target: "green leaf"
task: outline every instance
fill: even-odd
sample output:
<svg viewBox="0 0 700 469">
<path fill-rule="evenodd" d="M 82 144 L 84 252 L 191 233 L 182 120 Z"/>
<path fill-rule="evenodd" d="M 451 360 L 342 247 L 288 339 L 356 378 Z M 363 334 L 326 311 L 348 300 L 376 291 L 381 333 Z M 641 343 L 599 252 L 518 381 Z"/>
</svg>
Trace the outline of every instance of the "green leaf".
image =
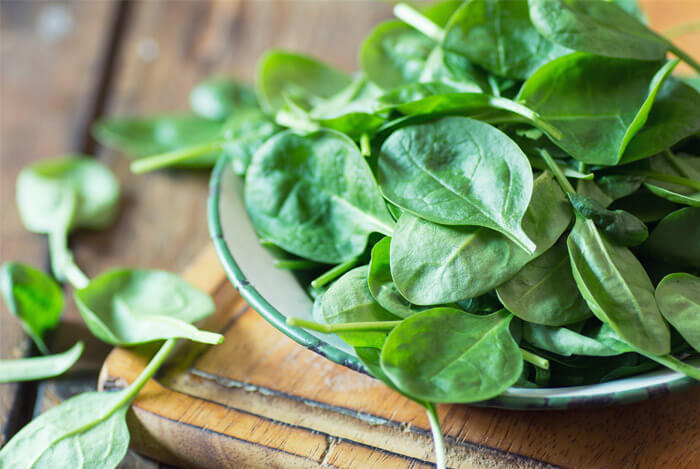
<svg viewBox="0 0 700 469">
<path fill-rule="evenodd" d="M 343 324 L 361 322 L 392 321 L 398 318 L 380 306 L 372 296 L 368 287 L 368 266 L 362 266 L 349 271 L 335 282 L 323 295 L 322 304 L 322 311 L 324 322 L 328 324 Z M 372 347 L 381 348 L 387 333 L 383 331 L 367 332 L 339 332 L 341 338 L 354 347 Z"/>
<path fill-rule="evenodd" d="M 135 159 L 169 152 L 213 141 L 219 139 L 222 128 L 222 123 L 201 117 L 190 115 L 155 115 L 153 116 L 118 116 L 102 119 L 93 125 L 92 134 L 102 145 L 120 151 Z M 175 166 L 187 168 L 204 168 L 213 166 L 221 153 L 217 151 L 180 162 Z"/>
<path fill-rule="evenodd" d="M 487 316 L 472 315 L 452 308 L 434 308 L 411 316 L 391 331 L 382 349 L 381 356 L 381 367 L 398 389 L 412 396 L 434 402 L 455 403 L 468 403 L 488 399 L 502 393 L 520 377 L 523 365 L 522 355 L 508 328 L 512 316 L 503 310 Z"/>
<path fill-rule="evenodd" d="M 79 358 L 83 351 L 84 346 L 82 342 L 78 342 L 67 351 L 57 354 L 30 358 L 7 360 L 0 360 L 0 383 L 6 383 L 48 379 L 62 374 L 74 365 Z"/>
<path fill-rule="evenodd" d="M 688 155 L 674 155 L 669 152 L 651 158 L 649 161 L 652 171 L 662 174 L 676 176 L 700 182 L 700 157 Z M 644 185 L 654 194 L 675 203 L 696 207 L 700 207 L 700 190 L 679 184 L 658 180 L 650 175 Z"/>
<path fill-rule="evenodd" d="M 469 62 L 464 56 L 444 50 L 440 47 L 435 47 L 426 60 L 425 65 L 421 73 L 418 81 L 428 83 L 440 83 L 447 85 L 460 92 L 484 92 L 489 91 L 488 78 L 486 73 Z"/>
<path fill-rule="evenodd" d="M 592 221 L 578 217 L 567 241 L 573 274 L 580 291 L 593 313 L 602 321 L 608 324 L 625 340 L 638 349 L 652 354 L 663 355 L 670 352 L 670 333 L 659 311 L 654 298 L 654 289 L 649 278 L 641 264 L 627 248 L 613 244 L 602 236 Z"/>
<path fill-rule="evenodd" d="M 657 93 L 678 61 L 660 62 L 641 62 L 629 59 L 620 59 L 596 56 L 584 53 L 573 53 L 551 61 L 540 68 L 525 82 L 517 99 L 538 113 L 542 119 L 557 128 L 564 136 L 559 139 L 550 137 L 552 141 L 578 160 L 588 164 L 615 165 L 619 162 L 630 140 L 644 125 Z"/>
<path fill-rule="evenodd" d="M 370 292 L 376 301 L 385 309 L 395 315 L 404 318 L 423 310 L 427 308 L 414 305 L 404 298 L 396 287 L 391 276 L 390 265 L 390 250 L 391 238 L 385 237 L 374 245 L 371 252 L 371 260 L 369 265 L 368 284 Z"/>
<path fill-rule="evenodd" d="M 535 29 L 530 20 L 527 0 L 468 0 L 454 14 L 447 25 L 443 48 L 461 54 L 474 63 L 497 75 L 517 79 L 526 79 L 541 66 L 553 59 L 571 51 L 554 43 L 544 37 Z"/>
<path fill-rule="evenodd" d="M 655 295 L 657 303 L 662 314 L 696 351 L 700 352 L 700 278 L 687 273 L 675 273 L 664 277 L 657 286 Z"/>
<path fill-rule="evenodd" d="M 193 111 L 198 115 L 205 118 L 215 120 L 221 120 L 226 118 L 237 112 L 258 107 L 256 96 L 252 89 L 248 86 L 225 77 L 211 77 L 197 84 L 192 90 L 189 97 L 190 105 Z"/>
<path fill-rule="evenodd" d="M 534 251 L 535 245 L 520 226 L 532 192 L 532 174 L 527 158 L 512 140 L 490 125 L 464 117 L 446 117 L 433 122 L 408 126 L 394 132 L 382 145 L 378 163 L 377 177 L 384 196 L 396 205 L 427 220 L 448 225 L 479 225 L 499 231 L 527 250 Z"/>
<path fill-rule="evenodd" d="M 222 150 L 231 160 L 231 164 L 235 173 L 239 175 L 245 174 L 255 152 L 270 138 L 282 129 L 277 124 L 259 109 L 249 109 L 234 113 L 225 123 L 221 133 L 224 140 L 222 144 Z"/>
<path fill-rule="evenodd" d="M 350 78 L 341 72 L 312 58 L 295 53 L 278 50 L 270 50 L 263 55 L 258 62 L 256 78 L 256 92 L 261 106 L 265 112 L 273 114 L 285 107 L 290 99 L 308 109 L 312 107 L 320 100 L 331 98 L 351 83 Z"/>
<path fill-rule="evenodd" d="M 645 224 L 631 213 L 621 210 L 607 210 L 599 203 L 594 199 L 581 194 L 567 194 L 572 205 L 577 213 L 584 218 L 592 220 L 596 226 L 612 241 L 617 244 L 623 246 L 635 246 L 640 244 L 648 238 L 648 230 Z"/>
<path fill-rule="evenodd" d="M 613 2 L 597 0 L 529 0 L 530 14 L 533 23 L 540 33 L 552 41 L 570 49 L 588 52 L 595 55 L 643 60 L 662 60 L 669 47 L 669 42 L 649 29 L 635 17 Z"/>
<path fill-rule="evenodd" d="M 700 269 L 700 244 L 698 240 L 700 236 L 700 207 L 688 207 L 673 212 L 662 219 L 652 231 L 648 239 L 642 247 L 645 253 L 655 259 L 674 266 L 685 268 Z"/>
<path fill-rule="evenodd" d="M 364 252 L 369 233 L 378 232 L 391 235 L 394 223 L 386 207 L 369 167 L 354 142 L 337 132 L 326 129 L 302 136 L 286 130 L 266 142 L 255 155 L 246 175 L 245 196 L 248 213 L 258 233 L 291 253 L 320 262 L 341 263 Z"/>
<path fill-rule="evenodd" d="M 171 338 L 184 338 L 194 341 L 213 344 L 222 342 L 223 337 L 217 334 L 200 330 L 190 324 L 206 317 L 214 312 L 215 307 L 211 298 L 172 273 L 155 270 L 129 269 L 114 269 L 94 278 L 87 287 L 75 291 L 74 296 L 78 308 L 90 331 L 101 340 L 114 345 L 133 345 Z"/>
<path fill-rule="evenodd" d="M 5 262 L 0 269 L 0 291 L 10 312 L 19 319 L 25 332 L 32 338 L 40 352 L 45 355 L 49 353 L 43 339 L 45 333 L 57 326 L 64 306 L 62 291 L 59 285 L 51 278 L 42 272 L 27 265 L 15 262 Z"/>
<path fill-rule="evenodd" d="M 513 277 L 496 288 L 497 295 L 505 308 L 516 316 L 530 323 L 557 326 L 575 323 L 588 318 L 592 314 L 579 292 L 571 271 L 571 266 L 566 248 L 562 243 L 558 243 L 543 254 L 527 264 Z"/>
<path fill-rule="evenodd" d="M 693 88 L 673 77 L 669 77 L 659 91 L 654 102 L 645 124 L 630 141 L 623 155 L 622 162 L 626 163 L 649 157 L 662 152 L 673 145 L 688 137 L 700 133 L 700 91 Z"/>
<path fill-rule="evenodd" d="M 396 286 L 403 296 L 413 303 L 420 305 L 444 304 L 480 296 L 513 277 L 522 267 L 552 246 L 568 226 L 572 215 L 571 208 L 560 188 L 549 173 L 544 173 L 535 181 L 532 199 L 523 220 L 523 229 L 535 242 L 537 247 L 534 254 L 529 254 L 504 236 L 493 230 L 477 226 L 455 227 L 438 225 L 405 213 L 400 218 L 391 243 L 391 272 Z"/>
<path fill-rule="evenodd" d="M 681 207 L 665 199 L 658 197 L 644 187 L 636 192 L 613 202 L 610 208 L 614 210 L 624 210 L 632 214 L 641 220 L 646 223 L 658 221 L 670 213 Z"/>
<path fill-rule="evenodd" d="M 630 347 L 623 343 L 617 334 L 606 324 L 596 326 L 589 336 L 564 327 L 555 327 L 523 322 L 523 339 L 530 344 L 538 348 L 567 357 L 578 355 L 583 356 L 598 356 L 602 357 L 613 356 L 632 351 Z"/>
</svg>

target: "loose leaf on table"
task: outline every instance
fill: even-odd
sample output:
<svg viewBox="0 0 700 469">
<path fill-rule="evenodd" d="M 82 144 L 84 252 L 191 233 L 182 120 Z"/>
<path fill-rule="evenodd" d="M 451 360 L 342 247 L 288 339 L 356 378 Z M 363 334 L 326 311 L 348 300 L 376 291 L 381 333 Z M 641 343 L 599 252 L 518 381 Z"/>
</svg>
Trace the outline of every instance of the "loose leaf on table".
<svg viewBox="0 0 700 469">
<path fill-rule="evenodd" d="M 101 340 L 114 345 L 133 345 L 171 338 L 183 338 L 199 342 L 215 344 L 221 342 L 223 338 L 218 334 L 200 330 L 190 324 L 206 317 L 214 312 L 215 307 L 211 298 L 174 274 L 165 271 L 134 269 L 115 269 L 102 274 L 91 281 L 87 287 L 75 291 L 74 296 L 78 308 L 90 331 Z"/>
<path fill-rule="evenodd" d="M 493 126 L 465 117 L 447 117 L 432 122 L 405 127 L 393 133 L 383 144 L 378 162 L 377 177 L 384 196 L 398 206 L 427 220 L 447 225 L 475 225 L 487 227 L 501 232 L 528 251 L 536 249 L 534 243 L 523 230 L 521 223 L 532 193 L 532 172 L 527 158 L 512 140 Z"/>
<path fill-rule="evenodd" d="M 649 160 L 650 168 L 652 172 L 688 179 L 694 183 L 696 187 L 691 187 L 684 185 L 657 179 L 652 175 L 647 178 L 645 185 L 651 192 L 658 196 L 675 203 L 696 207 L 700 207 L 700 156 L 682 155 L 675 155 L 669 152 L 654 157 Z"/>
<path fill-rule="evenodd" d="M 554 60 L 540 67 L 523 85 L 517 99 L 540 115 L 542 119 L 557 128 L 563 135 L 562 139 L 552 138 L 553 142 L 569 153 L 574 158 L 587 164 L 615 165 L 619 162 L 629 141 L 644 125 L 657 93 L 678 61 L 650 62 L 596 56 L 584 53 L 573 53 Z"/>
<path fill-rule="evenodd" d="M 42 272 L 27 265 L 15 262 L 5 262 L 0 269 L 0 291 L 10 312 L 19 319 L 25 332 L 30 336 L 41 353 L 45 355 L 49 353 L 43 338 L 45 333 L 57 326 L 64 306 L 63 295 L 60 286 L 51 278 Z"/>
<path fill-rule="evenodd" d="M 252 89 L 248 86 L 225 77 L 211 77 L 197 84 L 192 90 L 189 97 L 190 105 L 193 111 L 198 115 L 208 119 L 217 120 L 226 119 L 234 113 L 244 110 L 258 107 L 256 95 Z"/>
<path fill-rule="evenodd" d="M 265 112 L 272 114 L 286 107 L 289 99 L 301 105 L 307 110 L 314 106 L 319 100 L 330 98 L 342 90 L 351 83 L 350 78 L 343 73 L 310 57 L 290 52 L 278 50 L 270 50 L 263 55 L 258 62 L 256 80 L 256 92 L 261 106 Z"/>
<path fill-rule="evenodd" d="M 223 126 L 221 134 L 224 140 L 222 144 L 222 150 L 231 160 L 231 164 L 235 174 L 244 175 L 254 154 L 263 143 L 282 129 L 277 124 L 259 109 L 248 109 L 237 112 L 228 119 Z"/>
<path fill-rule="evenodd" d="M 686 138 L 700 133 L 700 90 L 694 89 L 681 81 L 673 77 L 669 77 L 658 93 L 645 124 L 630 141 L 623 155 L 622 162 L 626 163 L 649 157 L 660 153 Z"/>
<path fill-rule="evenodd" d="M 387 237 L 381 240 L 374 245 L 371 252 L 371 260 L 369 265 L 368 282 L 370 292 L 376 301 L 384 308 L 393 314 L 402 318 L 405 318 L 426 308 L 414 305 L 404 298 L 398 290 L 395 285 L 392 278 L 390 268 L 390 250 L 391 238 Z"/>
<path fill-rule="evenodd" d="M 32 232 L 48 234 L 54 274 L 62 281 L 64 277 L 64 269 L 71 257 L 67 244 L 68 233 L 75 228 L 102 229 L 110 225 L 116 216 L 119 206 L 120 189 L 119 184 L 112 172 L 103 164 L 93 158 L 77 155 L 71 155 L 63 157 L 41 160 L 33 163 L 22 170 L 18 176 L 16 197 L 20 216 L 26 228 Z"/>
<path fill-rule="evenodd" d="M 222 128 L 221 122 L 198 116 L 182 114 L 182 115 L 128 116 L 116 116 L 103 119 L 94 124 L 92 131 L 93 136 L 104 146 L 118 150 L 136 159 L 168 152 L 214 141 L 219 139 Z M 213 166 L 220 154 L 220 150 L 212 152 L 179 162 L 175 166 L 187 168 L 205 168 Z"/>
<path fill-rule="evenodd" d="M 543 254 L 527 264 L 512 278 L 496 288 L 500 300 L 506 309 L 518 317 L 530 323 L 557 326 L 575 323 L 588 318 L 592 314 L 580 294 L 573 278 L 567 250 L 563 243 L 558 243 Z"/>
<path fill-rule="evenodd" d="M 597 227 L 612 241 L 617 244 L 623 246 L 635 246 L 640 244 L 648 238 L 648 229 L 644 223 L 632 214 L 623 210 L 608 210 L 594 199 L 581 194 L 575 194 L 569 193 L 568 197 L 577 214 L 584 218 L 592 220 Z"/>
<path fill-rule="evenodd" d="M 416 314 L 405 320 L 391 331 L 382 349 L 381 356 L 381 367 L 398 389 L 412 396 L 429 401 L 449 403 L 466 403 L 484 400 L 500 394 L 520 377 L 523 365 L 522 355 L 509 331 L 509 326 L 512 316 L 503 310 L 486 316 L 473 315 L 453 308 L 434 308 Z"/>
<path fill-rule="evenodd" d="M 682 268 L 700 269 L 700 219 L 700 207 L 688 207 L 673 212 L 662 219 L 652 231 L 647 241 L 642 246 L 644 253 L 659 261 Z"/>
<path fill-rule="evenodd" d="M 322 130 L 303 136 L 286 130 L 266 142 L 256 153 L 246 175 L 245 196 L 247 210 L 258 234 L 294 254 L 320 262 L 339 263 L 361 254 L 364 250 L 370 233 L 375 232 L 391 235 L 394 223 L 382 198 L 369 166 L 355 144 L 343 134 L 330 130 Z"/>
<path fill-rule="evenodd" d="M 576 355 L 583 356 L 598 356 L 602 357 L 613 356 L 632 351 L 630 347 L 623 343 L 617 334 L 606 324 L 598 324 L 589 335 L 563 327 L 555 327 L 523 322 L 523 340 L 537 348 L 568 357 Z"/>
<path fill-rule="evenodd" d="M 322 301 L 322 311 L 324 322 L 328 324 L 343 324 L 359 322 L 393 321 L 400 319 L 380 306 L 371 294 L 368 285 L 368 266 L 362 266 L 349 271 L 340 278 L 324 293 Z M 387 333 L 386 331 L 350 332 L 339 333 L 340 337 L 354 347 L 370 347 L 381 348 Z"/>
<path fill-rule="evenodd" d="M 657 303 L 662 314 L 681 335 L 696 351 L 700 352 L 700 278 L 687 273 L 675 273 L 667 276 L 657 285 L 655 294 Z"/>
<path fill-rule="evenodd" d="M 546 37 L 552 41 L 570 49 L 588 52 L 595 55 L 643 60 L 658 60 L 663 59 L 670 45 L 667 40 L 650 30 L 637 18 L 613 2 L 598 0 L 529 0 L 530 16 L 535 27 Z"/>
<path fill-rule="evenodd" d="M 463 55 L 472 62 L 483 67 L 495 75 L 517 79 L 526 79 L 539 67 L 555 58 L 571 51 L 552 42 L 541 35 L 532 24 L 530 20 L 527 0 L 468 0 L 452 16 L 446 28 L 443 48 Z"/>
<path fill-rule="evenodd" d="M 5 360 L 0 360 L 0 383 L 5 383 L 38 380 L 48 379 L 62 374 L 74 365 L 82 353 L 84 346 L 82 342 L 78 342 L 67 351 L 61 353 L 39 357 Z"/>
<path fill-rule="evenodd" d="M 592 221 L 578 216 L 567 241 L 573 274 L 580 291 L 593 313 L 602 321 L 608 324 L 626 341 L 641 351 L 657 355 L 664 355 L 670 352 L 670 333 L 659 311 L 654 298 L 654 288 L 644 268 L 629 249 L 612 243 L 603 236 Z"/>
<path fill-rule="evenodd" d="M 537 246 L 535 253 L 530 254 L 496 231 L 478 226 L 454 227 L 434 224 L 405 212 L 400 218 L 392 240 L 390 257 L 392 278 L 401 294 L 411 302 L 420 305 L 445 304 L 480 296 L 513 277 L 527 263 L 550 248 L 569 225 L 572 214 L 571 208 L 563 192 L 550 173 L 542 173 L 535 182 L 532 199 L 523 220 L 523 228 Z"/>
</svg>

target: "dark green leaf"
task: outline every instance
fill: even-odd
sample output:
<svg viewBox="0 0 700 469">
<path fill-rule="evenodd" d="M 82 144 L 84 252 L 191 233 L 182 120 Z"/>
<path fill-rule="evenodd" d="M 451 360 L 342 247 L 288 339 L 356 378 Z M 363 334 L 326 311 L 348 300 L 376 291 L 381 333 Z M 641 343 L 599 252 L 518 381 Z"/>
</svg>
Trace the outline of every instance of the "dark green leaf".
<svg viewBox="0 0 700 469">
<path fill-rule="evenodd" d="M 658 221 L 670 213 L 681 207 L 665 199 L 656 196 L 645 188 L 641 188 L 640 190 L 628 196 L 622 198 L 614 202 L 610 207 L 613 210 L 624 210 L 631 213 L 642 221 L 646 223 Z"/>
<path fill-rule="evenodd" d="M 642 247 L 644 252 L 656 260 L 682 268 L 700 269 L 700 220 L 700 207 L 687 207 L 671 213 L 662 219 L 652 231 L 648 239 Z"/>
<path fill-rule="evenodd" d="M 700 278 L 686 273 L 675 273 L 665 277 L 657 286 L 655 296 L 661 313 L 696 351 L 700 352 Z"/>
<path fill-rule="evenodd" d="M 667 175 L 676 176 L 692 180 L 700 183 L 700 157 L 687 155 L 674 155 L 668 152 L 649 159 L 651 171 Z M 700 207 L 700 190 L 683 185 L 655 179 L 652 175 L 646 181 L 645 186 L 653 193 L 674 203 L 696 207 Z"/>
<path fill-rule="evenodd" d="M 645 241 L 648 237 L 648 231 L 646 225 L 636 217 L 628 212 L 621 210 L 607 210 L 595 200 L 582 194 L 567 194 L 574 208 L 579 215 L 594 222 L 596 226 L 612 241 L 617 244 L 623 246 L 633 246 L 638 245 Z"/>
</svg>

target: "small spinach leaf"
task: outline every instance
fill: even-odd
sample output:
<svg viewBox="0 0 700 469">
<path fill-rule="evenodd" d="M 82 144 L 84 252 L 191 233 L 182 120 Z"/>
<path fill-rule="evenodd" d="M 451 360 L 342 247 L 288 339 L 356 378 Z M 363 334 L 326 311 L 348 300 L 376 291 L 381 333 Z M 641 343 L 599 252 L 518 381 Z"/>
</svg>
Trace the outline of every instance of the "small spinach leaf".
<svg viewBox="0 0 700 469">
<path fill-rule="evenodd" d="M 189 97 L 190 105 L 193 111 L 198 115 L 208 119 L 217 120 L 224 120 L 235 112 L 258 107 L 257 99 L 253 90 L 247 86 L 225 77 L 213 77 L 205 80 L 196 85 L 192 90 Z"/>
<path fill-rule="evenodd" d="M 30 358 L 7 360 L 0 360 L 0 383 L 5 383 L 46 379 L 61 375 L 75 364 L 82 353 L 84 347 L 82 342 L 78 342 L 67 351 L 57 354 Z"/>
<path fill-rule="evenodd" d="M 583 356 L 597 356 L 604 357 L 617 355 L 631 351 L 630 347 L 620 342 L 619 336 L 606 324 L 599 324 L 589 336 L 564 327 L 555 327 L 523 322 L 523 339 L 528 343 L 538 348 L 567 357 L 576 355 Z"/>
<path fill-rule="evenodd" d="M 244 175 L 254 154 L 263 143 L 281 130 L 278 125 L 259 109 L 249 109 L 237 112 L 227 120 L 222 129 L 221 136 L 223 137 L 222 150 L 231 160 L 231 164 L 235 174 Z"/>
<path fill-rule="evenodd" d="M 567 194 L 572 205 L 577 213 L 581 216 L 594 222 L 596 226 L 606 234 L 610 240 L 621 246 L 635 246 L 640 244 L 648 238 L 648 230 L 645 224 L 636 217 L 628 212 L 621 210 L 608 210 L 595 200 L 582 194 Z"/>
<path fill-rule="evenodd" d="M 665 276 L 657 286 L 655 296 L 661 313 L 696 351 L 700 352 L 700 278 L 687 273 L 676 273 Z"/>
<path fill-rule="evenodd" d="M 690 187 L 683 185 L 656 179 L 651 174 L 647 179 L 645 186 L 653 193 L 674 203 L 682 204 L 700 208 L 700 157 L 687 155 L 675 155 L 667 151 L 665 153 L 652 158 L 649 161 L 652 172 L 689 179 L 697 183 L 696 187 Z"/>
<path fill-rule="evenodd" d="M 42 354 L 47 355 L 49 352 L 43 339 L 45 333 L 57 326 L 64 306 L 63 296 L 60 286 L 51 278 L 42 272 L 27 265 L 15 262 L 5 262 L 0 269 L 0 291 L 10 312 L 19 319 L 25 332 L 30 336 Z"/>
</svg>

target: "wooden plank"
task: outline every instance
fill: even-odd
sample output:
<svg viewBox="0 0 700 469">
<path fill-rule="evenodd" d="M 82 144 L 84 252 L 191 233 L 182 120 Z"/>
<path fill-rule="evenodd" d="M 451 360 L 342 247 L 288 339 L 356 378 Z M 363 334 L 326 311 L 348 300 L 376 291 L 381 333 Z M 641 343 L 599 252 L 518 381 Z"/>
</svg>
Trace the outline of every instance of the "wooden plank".
<svg viewBox="0 0 700 469">
<path fill-rule="evenodd" d="M 41 268 L 48 267 L 45 237 L 28 233 L 21 224 L 15 205 L 15 181 L 20 169 L 35 160 L 81 150 L 77 143 L 86 132 L 80 125 L 91 104 L 85 93 L 92 87 L 95 68 L 98 64 L 105 30 L 110 22 L 111 4 L 104 2 L 61 1 L 57 2 L 0 2 L 0 128 L 0 261 L 19 260 Z M 32 403 L 19 399 L 33 396 L 33 385 L 0 384 L 0 447 L 30 411 Z M 30 352 L 30 346 L 17 322 L 1 303 L 0 308 L 0 358 L 20 357 Z"/>
</svg>

